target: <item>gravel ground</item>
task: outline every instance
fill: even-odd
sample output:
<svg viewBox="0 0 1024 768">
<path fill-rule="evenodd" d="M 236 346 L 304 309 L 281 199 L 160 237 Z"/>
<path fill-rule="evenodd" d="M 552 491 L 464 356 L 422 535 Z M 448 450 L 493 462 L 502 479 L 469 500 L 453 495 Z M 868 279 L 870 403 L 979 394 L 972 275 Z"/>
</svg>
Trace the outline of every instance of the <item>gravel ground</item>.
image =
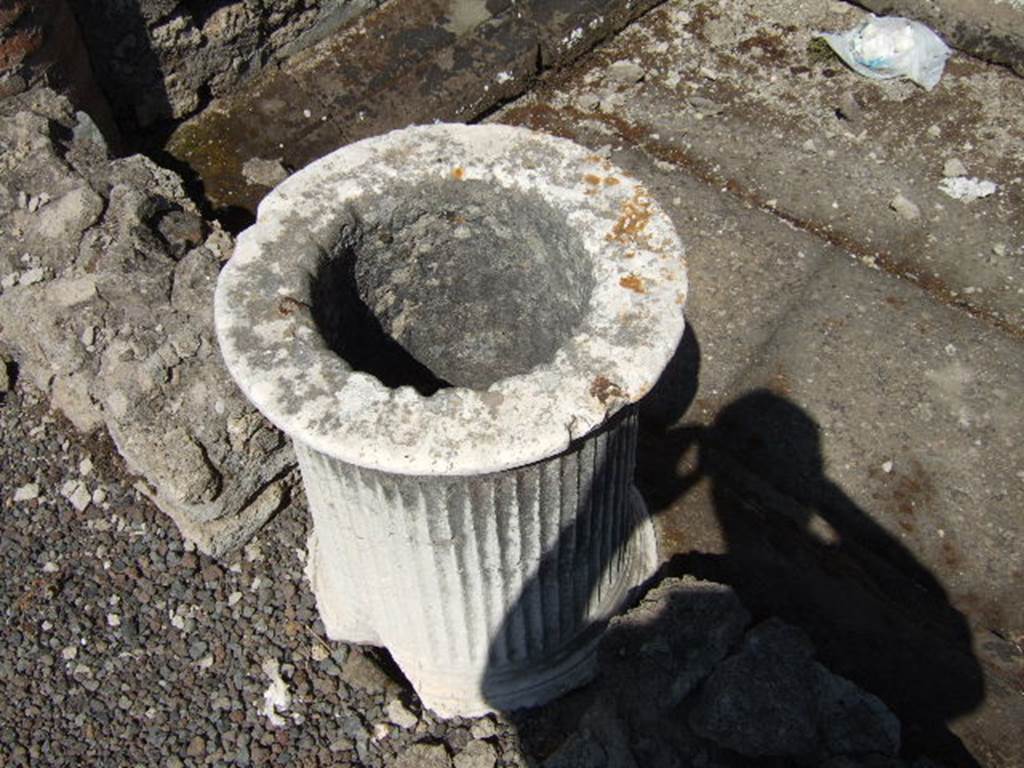
<svg viewBox="0 0 1024 768">
<path fill-rule="evenodd" d="M 439 721 L 424 711 L 388 660 L 343 644 L 326 642 L 302 568 L 308 524 L 301 498 L 287 508 L 248 546 L 218 563 L 184 542 L 172 524 L 134 489 L 107 438 L 84 439 L 21 385 L 0 397 L 0 570 L 0 608 L 4 614 L 0 640 L 0 765 L 157 765 L 448 766 L 513 766 L 522 764 L 513 727 L 496 719 Z"/>
</svg>

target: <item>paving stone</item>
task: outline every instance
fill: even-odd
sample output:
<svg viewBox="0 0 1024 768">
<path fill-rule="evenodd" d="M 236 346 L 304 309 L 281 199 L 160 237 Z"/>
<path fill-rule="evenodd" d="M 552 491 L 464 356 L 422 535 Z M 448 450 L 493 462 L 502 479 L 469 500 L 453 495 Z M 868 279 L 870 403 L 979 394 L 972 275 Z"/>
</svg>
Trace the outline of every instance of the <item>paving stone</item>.
<svg viewBox="0 0 1024 768">
<path fill-rule="evenodd" d="M 753 14 L 726 6 L 698 11 L 681 2 L 660 6 L 595 53 L 569 77 L 535 91 L 490 118 L 556 133 L 589 145 L 647 181 L 653 195 L 666 202 L 685 241 L 694 290 L 686 311 L 690 329 L 675 367 L 656 388 L 644 411 L 638 475 L 676 570 L 731 583 L 752 612 L 799 618 L 831 667 L 879 696 L 911 725 L 904 735 L 916 750 L 936 749 L 963 760 L 959 739 L 996 762 L 1009 760 L 1014 686 L 983 648 L 983 626 L 1020 638 L 1021 523 L 1012 512 L 1024 502 L 1017 472 L 1021 424 L 1006 395 L 1021 391 L 1024 360 L 1019 226 L 1021 167 L 1004 159 L 1019 152 L 1019 139 L 985 130 L 988 119 L 1015 126 L 1020 118 L 997 93 L 1020 91 L 1023 82 L 1004 70 L 956 56 L 938 89 L 929 96 L 911 85 L 869 83 L 809 58 L 805 48 L 815 30 L 852 27 L 861 11 L 838 3 L 796 2 L 761 7 Z M 938 188 L 951 158 L 960 161 L 973 177 L 995 181 L 996 194 L 969 202 L 951 200 Z M 610 83 L 608 67 L 627 59 L 646 71 L 640 84 Z M 899 192 L 919 208 L 920 220 L 895 216 L 888 204 Z M 716 114 L 677 106 L 694 97 L 720 106 Z M 619 97 L 611 109 L 579 106 L 607 92 Z M 843 108 L 853 98 L 862 110 L 853 121 Z"/>
<path fill-rule="evenodd" d="M 654 5 L 654 1 L 591 0 L 587 2 L 449 3 L 433 0 L 410 7 L 387 3 L 346 31 L 328 38 L 250 81 L 244 90 L 215 102 L 208 110 L 177 128 L 166 148 L 171 155 L 192 167 L 203 179 L 204 193 L 225 220 L 244 221 L 267 191 L 265 174 L 257 185 L 247 180 L 243 168 L 253 157 L 267 161 L 277 158 L 288 168 L 299 168 L 344 144 L 396 128 L 437 120 L 468 121 L 520 93 L 545 68 L 568 62 Z M 259 120 L 260 131 L 251 130 L 253 118 Z"/>
</svg>

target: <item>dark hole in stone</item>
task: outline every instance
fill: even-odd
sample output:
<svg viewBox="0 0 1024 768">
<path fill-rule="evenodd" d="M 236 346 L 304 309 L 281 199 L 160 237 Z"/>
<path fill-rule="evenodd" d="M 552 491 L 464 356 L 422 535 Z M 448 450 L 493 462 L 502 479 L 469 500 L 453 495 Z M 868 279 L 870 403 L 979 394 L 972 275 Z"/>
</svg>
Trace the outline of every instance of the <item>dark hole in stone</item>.
<svg viewBox="0 0 1024 768">
<path fill-rule="evenodd" d="M 374 375 L 389 388 L 410 385 L 426 396 L 448 386 L 485 389 L 494 382 L 551 362 L 559 348 L 572 336 L 582 318 L 593 287 L 589 258 L 564 216 L 535 195 L 509 191 L 483 182 L 454 180 L 363 198 L 340 214 L 333 243 L 314 276 L 311 288 L 313 318 L 329 347 L 356 369 Z"/>
</svg>

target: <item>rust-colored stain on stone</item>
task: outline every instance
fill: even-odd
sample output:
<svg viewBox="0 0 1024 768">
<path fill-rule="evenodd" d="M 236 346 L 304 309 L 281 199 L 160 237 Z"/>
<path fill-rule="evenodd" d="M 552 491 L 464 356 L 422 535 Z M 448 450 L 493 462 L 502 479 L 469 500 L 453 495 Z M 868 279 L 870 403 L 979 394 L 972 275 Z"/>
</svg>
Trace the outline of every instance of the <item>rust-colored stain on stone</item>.
<svg viewBox="0 0 1024 768">
<path fill-rule="evenodd" d="M 619 282 L 622 287 L 623 287 L 641 294 L 645 293 L 646 289 L 642 278 L 632 273 L 621 278 Z"/>
<path fill-rule="evenodd" d="M 625 202 L 622 207 L 622 211 L 618 219 L 607 236 L 607 240 L 624 243 L 637 238 L 647 226 L 652 216 L 650 199 L 646 197 L 642 189 L 638 188 L 633 198 Z"/>
<path fill-rule="evenodd" d="M 310 309 L 309 305 L 301 301 L 288 296 L 281 298 L 278 304 L 278 312 L 283 316 L 289 316 L 299 309 Z"/>
<path fill-rule="evenodd" d="M 599 375 L 593 381 L 589 391 L 591 396 L 596 398 L 602 405 L 606 404 L 612 397 L 620 398 L 624 396 L 622 389 L 616 384 L 603 375 Z"/>
<path fill-rule="evenodd" d="M 602 181 L 601 177 L 594 174 L 586 174 L 582 177 L 587 184 L 595 186 L 600 185 Z"/>
<path fill-rule="evenodd" d="M 457 181 L 462 181 L 465 177 L 465 170 L 460 166 L 453 168 L 451 175 L 453 179 Z"/>
<path fill-rule="evenodd" d="M 604 178 L 604 184 L 607 186 L 614 186 L 620 184 L 620 180 L 616 177 L 612 176 L 607 176 L 609 177 Z"/>
</svg>

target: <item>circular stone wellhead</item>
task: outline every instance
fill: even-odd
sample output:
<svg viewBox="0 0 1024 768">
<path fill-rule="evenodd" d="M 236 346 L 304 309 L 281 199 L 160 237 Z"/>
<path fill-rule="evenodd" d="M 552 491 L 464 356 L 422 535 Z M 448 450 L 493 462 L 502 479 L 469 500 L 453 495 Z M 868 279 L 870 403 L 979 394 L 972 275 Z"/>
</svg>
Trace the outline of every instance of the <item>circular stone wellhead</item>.
<svg viewBox="0 0 1024 768">
<path fill-rule="evenodd" d="M 590 679 L 599 632 L 657 565 L 653 527 L 633 483 L 637 402 L 654 386 L 682 338 L 687 282 L 682 245 L 669 219 L 639 182 L 580 145 L 518 127 L 439 125 L 408 128 L 343 147 L 291 176 L 268 195 L 219 278 L 214 308 L 218 338 L 227 367 L 246 396 L 295 443 L 313 520 L 307 571 L 329 637 L 386 646 L 427 706 L 442 715 L 469 715 L 541 704 Z"/>
</svg>

